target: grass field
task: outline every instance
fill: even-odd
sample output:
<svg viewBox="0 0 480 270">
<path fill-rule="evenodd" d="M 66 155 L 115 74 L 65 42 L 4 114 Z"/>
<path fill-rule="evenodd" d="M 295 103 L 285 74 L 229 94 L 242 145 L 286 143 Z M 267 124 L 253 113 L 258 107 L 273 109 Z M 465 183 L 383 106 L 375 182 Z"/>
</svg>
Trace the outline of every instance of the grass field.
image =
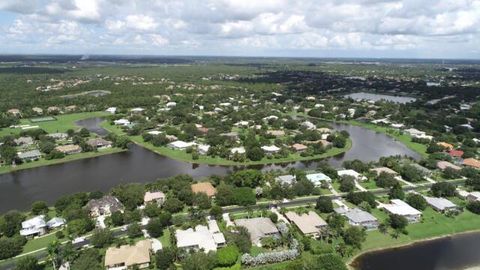
<svg viewBox="0 0 480 270">
<path fill-rule="evenodd" d="M 73 129 L 75 130 L 80 128 L 74 123 L 77 121 L 93 117 L 100 117 L 110 115 L 109 113 L 105 112 L 86 112 L 82 113 L 68 114 L 55 116 L 56 120 L 55 121 L 51 121 L 37 122 L 33 123 L 28 119 L 23 119 L 20 121 L 20 125 L 35 125 L 49 133 L 65 132 L 69 129 Z M 19 134 L 22 130 L 19 128 L 14 129 L 10 128 L 4 128 L 0 130 L 0 136 L 10 135 L 14 135 Z"/>
</svg>

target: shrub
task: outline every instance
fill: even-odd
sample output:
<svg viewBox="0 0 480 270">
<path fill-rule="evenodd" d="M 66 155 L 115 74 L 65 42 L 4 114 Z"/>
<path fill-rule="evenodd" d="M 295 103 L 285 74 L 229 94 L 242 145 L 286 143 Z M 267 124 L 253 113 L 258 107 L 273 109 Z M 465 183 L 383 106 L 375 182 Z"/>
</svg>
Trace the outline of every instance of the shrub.
<svg viewBox="0 0 480 270">
<path fill-rule="evenodd" d="M 473 213 L 478 214 L 480 214 L 480 201 L 472 201 L 474 202 L 469 202 L 466 207 L 467 209 Z"/>
<path fill-rule="evenodd" d="M 218 267 L 219 266 L 224 267 L 232 266 L 231 265 L 235 264 L 237 260 L 239 255 L 240 255 L 239 250 L 236 246 L 232 245 L 229 245 L 229 246 L 219 249 L 216 254 Z"/>
</svg>

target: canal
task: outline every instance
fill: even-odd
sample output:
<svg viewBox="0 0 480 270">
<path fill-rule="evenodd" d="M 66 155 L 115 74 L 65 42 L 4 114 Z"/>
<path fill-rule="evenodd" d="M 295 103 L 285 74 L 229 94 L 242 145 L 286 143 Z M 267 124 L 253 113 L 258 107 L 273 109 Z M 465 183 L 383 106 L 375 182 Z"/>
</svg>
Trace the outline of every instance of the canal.
<svg viewBox="0 0 480 270">
<path fill-rule="evenodd" d="M 167 157 L 161 156 L 136 145 L 132 145 L 129 151 L 87 159 L 49 166 L 34 168 L 0 175 L 0 213 L 13 209 L 25 210 L 30 208 L 32 203 L 39 200 L 43 200 L 52 203 L 63 195 L 88 191 L 107 191 L 118 184 L 125 183 L 139 182 L 144 183 L 181 174 L 188 174 L 195 178 L 207 177 L 213 175 L 224 175 L 240 168 L 231 166 L 219 166 L 201 165 L 178 161 Z M 348 131 L 352 140 L 353 146 L 349 151 L 341 155 L 320 161 L 295 162 L 287 164 L 280 164 L 257 166 L 251 166 L 265 171 L 270 170 L 285 169 L 293 167 L 303 169 L 315 169 L 320 162 L 327 162 L 336 167 L 340 167 L 345 160 L 359 159 L 365 161 L 377 161 L 381 156 L 404 155 L 418 159 L 419 155 L 399 142 L 384 134 L 360 127 L 344 124 L 334 124 L 333 128 Z M 97 126 L 102 120 L 94 119 L 89 119 L 77 123 L 104 136 L 103 130 Z"/>
</svg>

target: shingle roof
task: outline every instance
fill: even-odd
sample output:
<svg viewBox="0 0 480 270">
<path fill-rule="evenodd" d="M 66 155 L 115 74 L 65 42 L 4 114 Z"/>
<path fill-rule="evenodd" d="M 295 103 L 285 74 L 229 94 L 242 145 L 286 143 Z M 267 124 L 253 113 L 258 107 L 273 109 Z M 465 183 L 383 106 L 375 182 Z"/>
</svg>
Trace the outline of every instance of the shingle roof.
<svg viewBox="0 0 480 270">
<path fill-rule="evenodd" d="M 150 262 L 150 250 L 152 246 L 150 240 L 143 240 L 138 242 L 133 246 L 124 245 L 118 248 L 114 247 L 111 247 L 107 249 L 105 257 L 105 266 L 113 266 L 123 264 L 128 267 L 135 265 L 145 264 Z"/>
</svg>

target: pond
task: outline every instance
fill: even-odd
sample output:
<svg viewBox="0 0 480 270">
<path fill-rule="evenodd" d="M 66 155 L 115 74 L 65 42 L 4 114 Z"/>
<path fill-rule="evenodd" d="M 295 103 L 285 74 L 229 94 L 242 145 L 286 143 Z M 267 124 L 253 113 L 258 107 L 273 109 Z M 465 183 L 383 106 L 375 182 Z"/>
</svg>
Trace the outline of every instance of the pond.
<svg viewBox="0 0 480 270">
<path fill-rule="evenodd" d="M 29 208 L 34 201 L 43 200 L 52 203 L 63 195 L 86 191 L 106 191 L 119 184 L 123 183 L 140 182 L 144 183 L 181 174 L 188 174 L 195 178 L 207 177 L 213 175 L 224 175 L 241 168 L 233 166 L 220 166 L 200 165 L 183 162 L 159 155 L 136 145 L 132 145 L 129 151 L 87 159 L 79 160 L 66 163 L 24 170 L 0 175 L 0 213 L 13 209 L 25 210 Z M 374 161 L 383 156 L 398 155 L 404 155 L 419 159 L 419 155 L 399 142 L 384 134 L 360 127 L 343 124 L 333 124 L 334 128 L 349 131 L 353 144 L 349 151 L 341 155 L 320 161 L 296 162 L 285 164 L 255 166 L 251 167 L 265 171 L 269 170 L 284 169 L 293 167 L 303 169 L 315 169 L 320 162 L 327 162 L 336 167 L 340 167 L 345 160 L 359 159 L 365 161 Z M 77 122 L 90 130 L 104 135 L 106 131 L 98 127 L 102 120 L 97 118 Z"/>
<path fill-rule="evenodd" d="M 357 92 L 359 93 L 354 93 L 346 95 L 343 97 L 350 98 L 351 98 L 357 101 L 365 100 L 378 101 L 382 100 L 391 102 L 404 104 L 407 103 L 412 102 L 416 100 L 416 98 L 404 96 L 396 96 L 380 94 L 369 93 L 361 92 Z"/>
<path fill-rule="evenodd" d="M 403 247 L 367 253 L 357 258 L 352 264 L 357 270 L 376 270 L 380 269 L 397 270 L 443 270 L 480 269 L 472 267 L 480 265 L 480 233 L 469 233 L 434 240 Z"/>
</svg>

